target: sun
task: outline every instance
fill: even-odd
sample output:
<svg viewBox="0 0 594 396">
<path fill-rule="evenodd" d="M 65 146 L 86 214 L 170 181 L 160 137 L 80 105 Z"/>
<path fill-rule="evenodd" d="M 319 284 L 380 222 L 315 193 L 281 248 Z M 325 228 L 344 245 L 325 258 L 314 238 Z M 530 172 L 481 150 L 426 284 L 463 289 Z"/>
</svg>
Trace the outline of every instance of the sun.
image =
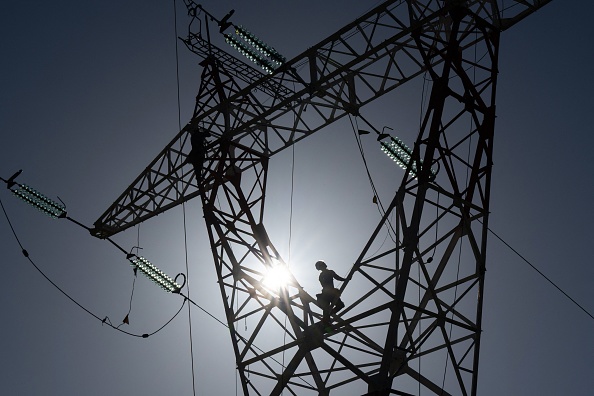
<svg viewBox="0 0 594 396">
<path fill-rule="evenodd" d="M 286 287 L 291 281 L 292 275 L 287 266 L 280 263 L 270 268 L 265 275 L 262 282 L 263 286 L 272 291 L 276 292 L 281 289 Z"/>
</svg>

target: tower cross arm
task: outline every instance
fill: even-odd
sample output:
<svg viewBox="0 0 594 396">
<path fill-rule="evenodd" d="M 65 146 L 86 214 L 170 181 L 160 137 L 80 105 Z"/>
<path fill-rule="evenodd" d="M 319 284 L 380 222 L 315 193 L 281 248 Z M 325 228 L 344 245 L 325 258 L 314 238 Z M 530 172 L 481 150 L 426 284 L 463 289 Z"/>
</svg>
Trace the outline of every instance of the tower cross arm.
<svg viewBox="0 0 594 396">
<path fill-rule="evenodd" d="M 499 16 L 496 20 L 497 25 L 501 31 L 506 30 L 516 24 L 552 1 L 553 0 L 515 0 L 505 8 L 499 8 Z M 501 4 L 501 0 L 497 1 Z"/>
<path fill-rule="evenodd" d="M 203 132 L 209 136 L 203 158 L 211 163 L 222 157 L 238 173 L 253 166 L 253 158 L 268 158 L 347 115 L 357 115 L 360 108 L 425 72 L 429 65 L 434 66 L 444 61 L 438 50 L 428 56 L 419 51 L 415 37 L 428 41 L 445 42 L 449 33 L 451 12 L 461 9 L 474 15 L 494 31 L 509 27 L 546 4 L 551 0 L 516 1 L 508 8 L 501 10 L 502 0 L 461 1 L 409 0 L 391 0 L 383 3 L 281 66 L 273 74 L 247 79 L 237 78 L 236 62 L 217 61 L 210 78 L 213 88 L 198 99 L 194 117 L 171 141 L 95 223 L 94 236 L 107 237 L 131 227 L 198 195 L 201 182 L 209 180 L 207 173 L 200 182 L 190 158 L 192 152 L 191 135 Z M 221 147 L 233 150 L 236 158 L 221 154 Z M 476 44 L 470 39 L 463 44 L 462 51 Z M 212 181 L 204 187 L 213 188 Z"/>
</svg>

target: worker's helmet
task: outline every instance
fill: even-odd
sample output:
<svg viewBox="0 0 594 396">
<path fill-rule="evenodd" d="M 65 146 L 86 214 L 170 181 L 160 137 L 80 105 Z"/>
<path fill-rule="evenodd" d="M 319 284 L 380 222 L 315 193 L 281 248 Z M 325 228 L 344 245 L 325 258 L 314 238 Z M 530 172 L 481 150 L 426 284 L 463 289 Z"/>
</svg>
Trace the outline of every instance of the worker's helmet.
<svg viewBox="0 0 594 396">
<path fill-rule="evenodd" d="M 315 267 L 317 270 L 321 270 L 327 268 L 327 266 L 325 262 L 321 260 L 320 260 L 315 263 Z"/>
</svg>

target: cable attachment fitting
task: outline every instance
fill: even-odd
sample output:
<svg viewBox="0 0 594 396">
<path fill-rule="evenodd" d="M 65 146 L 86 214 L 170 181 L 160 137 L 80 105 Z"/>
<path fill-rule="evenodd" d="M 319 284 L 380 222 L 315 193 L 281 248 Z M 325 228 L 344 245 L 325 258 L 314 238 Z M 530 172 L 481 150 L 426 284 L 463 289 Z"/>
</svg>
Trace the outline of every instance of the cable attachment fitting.
<svg viewBox="0 0 594 396">
<path fill-rule="evenodd" d="M 4 181 L 7 183 L 7 188 L 10 189 L 16 184 L 15 179 L 22 173 L 22 169 L 13 174 L 8 180 Z"/>
<path fill-rule="evenodd" d="M 183 282 L 177 291 L 173 291 L 176 293 L 179 293 L 181 289 L 185 286 L 186 282 L 186 275 L 183 273 L 179 273 L 175 276 L 174 281 L 174 282 L 178 283 L 177 282 L 178 277 L 181 276 L 183 277 Z"/>
</svg>

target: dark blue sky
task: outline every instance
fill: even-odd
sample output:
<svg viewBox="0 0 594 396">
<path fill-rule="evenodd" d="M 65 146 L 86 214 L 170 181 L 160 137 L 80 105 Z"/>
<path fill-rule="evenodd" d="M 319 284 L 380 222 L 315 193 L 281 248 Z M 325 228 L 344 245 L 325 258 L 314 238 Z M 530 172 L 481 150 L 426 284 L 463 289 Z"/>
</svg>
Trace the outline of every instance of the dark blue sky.
<svg viewBox="0 0 594 396">
<path fill-rule="evenodd" d="M 71 216 L 90 226 L 178 131 L 175 45 L 172 1 L 39 2 L 29 1 L 6 4 L 0 14 L 0 36 L 2 88 L 0 92 L 0 176 L 6 178 L 19 169 L 25 170 L 19 180 L 66 202 Z M 590 311 L 594 312 L 591 255 L 594 192 L 592 154 L 594 132 L 590 119 L 594 81 L 591 71 L 593 27 L 590 20 L 594 7 L 591 2 L 564 2 L 557 0 L 502 34 L 490 227 Z M 58 395 L 192 394 L 187 310 L 161 332 L 145 340 L 126 336 L 98 323 L 57 291 L 26 262 L 4 219 L 0 221 L 0 248 L 4 283 L 0 295 L 4 310 L 0 348 L 0 380 L 5 394 Z M 594 321 L 565 298 L 494 237 L 489 240 L 479 379 L 479 395 L 588 395 L 594 387 Z M 340 274 L 347 271 L 378 219 L 374 208 L 357 209 L 372 197 L 353 140 L 343 139 L 341 133 L 351 128 L 346 119 L 295 146 L 295 186 L 291 254 L 296 277 L 310 293 L 318 288 L 313 262 L 322 257 Z M 0 196 L 26 249 L 41 268 L 85 307 L 118 325 L 128 311 L 133 275 L 121 252 L 66 222 L 50 220 L 4 192 Z M 204 6 L 219 17 L 235 8 L 234 21 L 248 27 L 291 59 L 376 4 L 351 1 L 255 1 L 203 2 Z M 236 379 L 230 339 L 224 327 L 197 309 L 192 310 L 197 395 L 235 394 Z M 122 246 L 133 247 L 140 239 L 141 253 L 171 275 L 185 272 L 183 214 L 180 207 L 115 238 Z M 199 201 L 186 205 L 188 251 L 192 297 L 219 319 L 224 317 Z M 288 253 L 291 154 L 289 150 L 271 161 L 267 214 L 269 233 L 286 258 Z M 181 298 L 163 293 L 140 276 L 136 282 L 128 332 L 150 333 L 167 321 L 180 307 Z M 386 99 L 365 109 L 366 118 L 401 131 L 403 140 L 415 140 L 407 121 L 417 121 L 421 94 L 414 84 L 393 103 Z M 200 75 L 199 59 L 179 45 L 182 125 L 191 115 Z M 402 176 L 372 144 L 366 149 L 381 192 L 392 195 Z M 185 35 L 188 21 L 179 0 L 178 35 Z M 328 142 L 344 141 L 341 152 L 327 153 Z"/>
</svg>

